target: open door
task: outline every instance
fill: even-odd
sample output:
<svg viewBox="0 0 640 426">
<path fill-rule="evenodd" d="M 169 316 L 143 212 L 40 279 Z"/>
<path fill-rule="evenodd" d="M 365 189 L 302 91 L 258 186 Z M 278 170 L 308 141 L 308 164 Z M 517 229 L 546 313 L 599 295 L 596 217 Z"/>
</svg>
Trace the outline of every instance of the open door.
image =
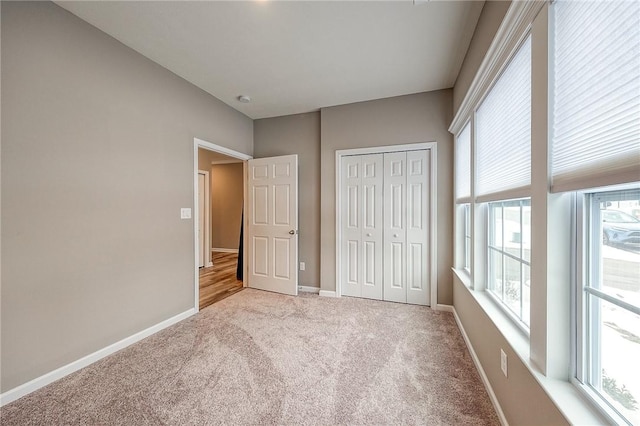
<svg viewBox="0 0 640 426">
<path fill-rule="evenodd" d="M 248 160 L 248 219 L 247 223 L 248 245 L 248 287 L 297 296 L 298 288 L 298 275 L 297 271 L 298 255 L 298 161 L 297 154 L 277 157 Z"/>
</svg>

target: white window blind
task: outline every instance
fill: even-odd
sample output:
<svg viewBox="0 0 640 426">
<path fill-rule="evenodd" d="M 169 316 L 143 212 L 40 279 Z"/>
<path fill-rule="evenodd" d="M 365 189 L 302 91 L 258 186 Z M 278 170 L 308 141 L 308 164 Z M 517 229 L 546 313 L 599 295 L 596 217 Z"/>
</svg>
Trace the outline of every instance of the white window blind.
<svg viewBox="0 0 640 426">
<path fill-rule="evenodd" d="M 476 112 L 476 188 L 478 201 L 485 201 L 528 196 L 531 179 L 531 40 L 529 35 L 505 69 Z"/>
<path fill-rule="evenodd" d="M 552 190 L 557 192 L 631 182 L 640 180 L 640 1 L 556 1 L 553 6 L 554 21 L 553 74 L 552 170 Z"/>
<path fill-rule="evenodd" d="M 455 183 L 456 203 L 469 202 L 471 195 L 471 175 L 470 171 L 471 159 L 470 155 L 471 133 L 470 123 L 468 123 L 460 133 L 456 139 L 455 150 Z"/>
</svg>

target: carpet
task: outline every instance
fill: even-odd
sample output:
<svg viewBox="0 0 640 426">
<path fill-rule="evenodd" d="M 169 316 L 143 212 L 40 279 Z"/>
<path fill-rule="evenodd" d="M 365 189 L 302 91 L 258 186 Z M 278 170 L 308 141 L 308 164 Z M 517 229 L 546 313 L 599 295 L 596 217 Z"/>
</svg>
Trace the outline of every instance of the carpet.
<svg viewBox="0 0 640 426">
<path fill-rule="evenodd" d="M 426 307 L 350 298 L 323 298 L 309 293 L 294 297 L 247 289 L 203 310 L 196 315 L 1 408 L 0 421 L 2 425 L 88 424 L 95 425 L 206 425 L 222 424 L 245 425 L 379 425 L 386 424 L 473 425 L 498 425 L 499 421 L 451 313 L 434 311 Z"/>
</svg>

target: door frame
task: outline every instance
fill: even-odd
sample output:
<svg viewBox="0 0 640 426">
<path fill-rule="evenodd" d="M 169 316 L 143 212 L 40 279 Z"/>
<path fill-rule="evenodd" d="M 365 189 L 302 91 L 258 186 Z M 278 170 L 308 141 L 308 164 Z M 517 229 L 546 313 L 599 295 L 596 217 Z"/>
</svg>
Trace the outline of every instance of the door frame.
<svg viewBox="0 0 640 426">
<path fill-rule="evenodd" d="M 435 310 L 437 306 L 437 289 L 438 285 L 437 278 L 437 205 L 437 142 L 425 142 L 420 143 L 372 147 L 337 150 L 335 167 L 336 173 L 335 201 L 336 209 L 335 247 L 336 255 L 336 297 L 342 297 L 340 275 L 342 264 L 341 235 L 340 231 L 342 227 L 342 212 L 341 194 L 342 174 L 341 165 L 342 157 L 355 155 L 376 154 L 422 150 L 430 150 L 430 183 L 429 230 L 431 238 L 429 242 L 430 280 L 430 307 Z"/>
<path fill-rule="evenodd" d="M 194 137 L 193 158 L 193 209 L 194 213 L 193 222 L 193 239 L 194 255 L 193 259 L 194 269 L 194 306 L 195 312 L 199 312 L 199 276 L 198 241 L 198 196 L 198 148 L 219 153 L 241 160 L 243 164 L 243 208 L 246 213 L 247 201 L 247 161 L 254 158 L 252 156 Z M 243 234 L 243 257 L 246 261 L 247 251 L 247 231 Z M 247 287 L 247 264 L 245 260 L 243 264 L 243 287 Z M 244 219 L 243 226 L 246 231 L 247 227 L 247 218 L 245 214 Z M 209 256 L 212 256 L 209 249 Z"/>
<path fill-rule="evenodd" d="M 204 260 L 203 262 L 205 267 L 211 267 L 212 265 L 210 244 L 211 232 L 211 227 L 210 220 L 211 222 L 210 199 L 210 184 L 211 184 L 209 171 L 203 170 L 198 170 L 198 175 L 204 175 L 204 199 L 205 197 L 204 206 L 204 239 L 203 243 L 205 248 L 204 255 Z M 199 207 L 195 216 L 196 222 L 196 226 L 199 222 L 199 216 L 200 210 Z"/>
</svg>

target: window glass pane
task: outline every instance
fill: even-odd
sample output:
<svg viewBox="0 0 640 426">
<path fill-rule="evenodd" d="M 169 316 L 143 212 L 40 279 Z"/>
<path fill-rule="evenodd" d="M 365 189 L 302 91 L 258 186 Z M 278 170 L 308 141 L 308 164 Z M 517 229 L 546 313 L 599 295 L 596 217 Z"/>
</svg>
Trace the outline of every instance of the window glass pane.
<svg viewBox="0 0 640 426">
<path fill-rule="evenodd" d="M 528 327 L 530 324 L 530 267 L 526 265 L 522 265 L 523 273 L 522 299 L 522 320 Z"/>
<path fill-rule="evenodd" d="M 595 309 L 592 318 L 592 374 L 590 383 L 610 404 L 633 424 L 640 424 L 640 369 L 638 365 L 640 361 L 640 316 L 620 307 L 591 295 L 594 300 Z"/>
<path fill-rule="evenodd" d="M 640 194 L 633 198 L 628 192 L 618 197 L 606 197 L 596 198 L 600 208 L 600 229 L 593 238 L 599 240 L 598 235 L 602 236 L 601 256 L 602 268 L 600 272 L 601 281 L 593 284 L 600 285 L 601 290 L 621 298 L 636 306 L 640 306 L 640 218 Z"/>
<path fill-rule="evenodd" d="M 522 236 L 521 219 L 520 215 L 521 211 L 520 206 L 520 202 L 513 202 L 511 203 L 506 203 L 503 211 L 504 247 L 505 251 L 510 254 L 517 257 L 521 257 L 521 246 Z"/>
<path fill-rule="evenodd" d="M 489 241 L 489 245 L 497 248 L 502 250 L 503 246 L 502 232 L 503 230 L 502 207 L 502 203 L 492 203 L 489 210 L 490 216 L 490 222 L 489 226 L 490 230 Z"/>
<path fill-rule="evenodd" d="M 470 217 L 471 213 L 469 204 L 465 204 L 464 207 L 464 268 L 470 271 L 471 247 L 471 236 Z"/>
<path fill-rule="evenodd" d="M 531 258 L 531 204 L 530 200 L 523 200 L 522 205 L 522 242 L 523 258 L 526 262 L 530 262 Z"/>
<path fill-rule="evenodd" d="M 488 274 L 487 281 L 489 290 L 498 298 L 504 307 L 522 321 L 521 326 L 528 327 L 529 323 L 530 300 L 529 281 L 530 271 L 529 267 L 530 215 L 530 199 L 523 199 L 489 203 L 489 223 Z M 525 260 L 525 246 L 527 259 Z"/>
<path fill-rule="evenodd" d="M 492 249 L 489 249 L 489 287 L 501 300 L 503 296 L 503 273 L 502 254 Z"/>
<path fill-rule="evenodd" d="M 508 256 L 505 256 L 505 293 L 504 302 L 519 318 L 521 315 L 520 305 L 521 297 L 521 272 L 520 267 L 521 263 Z"/>
</svg>

